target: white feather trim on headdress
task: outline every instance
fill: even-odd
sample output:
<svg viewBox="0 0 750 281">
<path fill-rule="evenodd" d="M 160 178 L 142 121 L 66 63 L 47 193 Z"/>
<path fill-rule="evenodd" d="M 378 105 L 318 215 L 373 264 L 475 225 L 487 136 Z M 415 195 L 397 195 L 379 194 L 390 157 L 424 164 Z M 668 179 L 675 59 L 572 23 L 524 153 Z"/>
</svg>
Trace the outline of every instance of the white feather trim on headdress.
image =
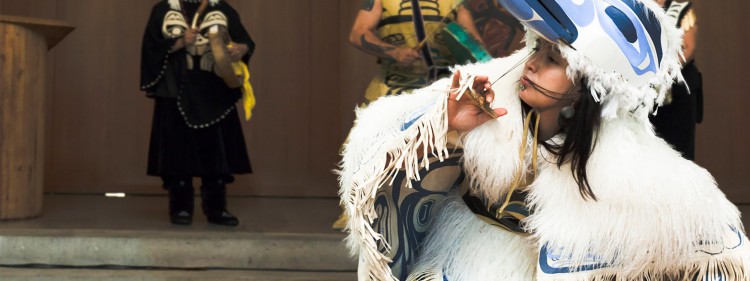
<svg viewBox="0 0 750 281">
<path fill-rule="evenodd" d="M 584 77 L 588 79 L 588 86 L 591 91 L 591 95 L 598 101 L 602 103 L 602 118 L 609 119 L 631 115 L 644 124 L 648 124 L 648 113 L 652 111 L 655 105 L 661 105 L 667 91 L 675 80 L 683 81 L 680 70 L 681 66 L 679 58 L 682 53 L 682 31 L 671 24 L 670 20 L 659 5 L 651 0 L 637 0 L 652 11 L 660 23 L 662 34 L 661 38 L 663 45 L 663 58 L 656 73 L 646 85 L 638 87 L 631 86 L 622 76 L 615 72 L 606 70 L 597 66 L 580 52 L 568 46 L 561 44 L 557 44 L 563 56 L 569 64 L 567 71 L 568 76 L 575 80 Z M 526 34 L 527 49 L 533 49 L 539 36 L 528 30 Z"/>
<path fill-rule="evenodd" d="M 181 10 L 181 3 L 180 5 L 181 0 L 168 0 L 168 2 L 170 6 L 171 9 L 176 10 Z M 209 0 L 209 3 L 212 7 L 218 4 L 220 0 Z"/>
</svg>

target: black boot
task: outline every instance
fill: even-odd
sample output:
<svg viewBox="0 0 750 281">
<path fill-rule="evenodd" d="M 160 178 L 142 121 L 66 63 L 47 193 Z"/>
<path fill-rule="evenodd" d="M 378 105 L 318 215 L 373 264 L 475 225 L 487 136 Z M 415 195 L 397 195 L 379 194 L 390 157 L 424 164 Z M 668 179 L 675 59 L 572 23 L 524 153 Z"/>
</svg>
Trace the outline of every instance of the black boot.
<svg viewBox="0 0 750 281">
<path fill-rule="evenodd" d="M 234 216 L 226 210 L 226 192 L 225 179 L 213 177 L 209 178 L 204 176 L 203 180 L 203 184 L 201 187 L 202 209 L 208 220 L 211 223 L 228 226 L 237 226 L 239 222 L 238 218 Z"/>
<path fill-rule="evenodd" d="M 165 188 L 167 188 L 169 192 L 169 214 L 171 223 L 178 225 L 190 225 L 192 222 L 192 218 L 194 210 L 194 189 L 192 185 L 192 179 L 183 179 L 170 182 L 169 183 L 165 182 Z"/>
</svg>

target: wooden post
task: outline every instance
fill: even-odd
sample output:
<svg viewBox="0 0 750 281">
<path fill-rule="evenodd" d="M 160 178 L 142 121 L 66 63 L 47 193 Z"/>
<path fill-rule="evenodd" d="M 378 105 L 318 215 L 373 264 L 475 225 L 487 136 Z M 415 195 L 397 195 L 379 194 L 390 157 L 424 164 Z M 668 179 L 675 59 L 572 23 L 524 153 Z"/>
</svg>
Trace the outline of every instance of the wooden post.
<svg viewBox="0 0 750 281">
<path fill-rule="evenodd" d="M 31 218 L 41 215 L 42 210 L 45 120 L 46 62 L 47 52 L 74 28 L 58 21 L 1 15 L 0 20 L 0 172 L 0 220 Z"/>
</svg>

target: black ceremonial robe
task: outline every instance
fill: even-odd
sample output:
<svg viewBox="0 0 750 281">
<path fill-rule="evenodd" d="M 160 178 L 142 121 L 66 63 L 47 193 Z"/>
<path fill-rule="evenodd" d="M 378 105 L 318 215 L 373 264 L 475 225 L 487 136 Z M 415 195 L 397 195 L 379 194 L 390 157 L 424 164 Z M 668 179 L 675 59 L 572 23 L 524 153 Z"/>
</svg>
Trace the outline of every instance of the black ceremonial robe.
<svg viewBox="0 0 750 281">
<path fill-rule="evenodd" d="M 232 41 L 248 45 L 249 51 L 242 59 L 247 63 L 254 49 L 254 43 L 241 23 L 238 13 L 228 4 L 221 2 L 213 6 L 209 5 L 199 17 L 198 25 L 200 34 L 195 45 L 171 52 L 171 48 L 191 24 L 199 4 L 182 2 L 180 10 L 172 9 L 166 0 L 158 3 L 153 7 L 143 38 L 141 65 L 141 89 L 155 100 L 147 173 L 156 176 L 206 176 L 251 173 L 251 167 L 240 122 L 235 104 L 242 97 L 241 89 L 228 88 L 223 80 L 213 72 L 213 58 L 208 42 L 208 30 L 215 25 L 226 27 Z"/>
</svg>

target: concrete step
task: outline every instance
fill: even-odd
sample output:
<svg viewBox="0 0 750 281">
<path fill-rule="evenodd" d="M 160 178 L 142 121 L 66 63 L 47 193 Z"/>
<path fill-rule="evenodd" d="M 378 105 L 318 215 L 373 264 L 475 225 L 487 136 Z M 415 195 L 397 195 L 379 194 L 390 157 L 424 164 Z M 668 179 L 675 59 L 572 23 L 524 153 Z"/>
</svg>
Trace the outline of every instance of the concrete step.
<svg viewBox="0 0 750 281">
<path fill-rule="evenodd" d="M 30 268 L 6 268 L 0 267 L 0 280 L 7 281 L 202 281 L 206 280 L 217 281 L 343 281 L 351 281 L 356 280 L 356 274 L 352 272 L 309 272 L 299 271 L 295 272 L 273 271 L 229 270 L 135 270 L 121 269 L 117 270 L 109 269 L 52 269 Z"/>
<path fill-rule="evenodd" d="M 167 215 L 167 198 L 163 196 L 128 196 L 124 198 L 107 198 L 103 196 L 75 195 L 46 195 L 43 216 L 32 220 L 0 221 L 0 266 L 39 265 L 86 267 L 108 266 L 183 269 L 299 271 L 356 271 L 356 261 L 350 257 L 342 241 L 345 235 L 329 228 L 340 212 L 337 199 L 293 198 L 258 198 L 236 197 L 229 198 L 230 210 L 242 220 L 238 227 L 227 227 L 208 224 L 198 208 L 192 226 L 176 226 L 169 223 Z"/>
<path fill-rule="evenodd" d="M 342 271 L 356 271 L 356 262 L 348 256 L 348 252 L 342 242 L 342 235 L 331 234 L 257 233 L 196 232 L 103 230 L 40 230 L 36 229 L 14 230 L 5 229 L 0 235 L 0 265 L 104 266 L 111 265 L 128 267 L 201 268 L 271 270 Z"/>
</svg>

